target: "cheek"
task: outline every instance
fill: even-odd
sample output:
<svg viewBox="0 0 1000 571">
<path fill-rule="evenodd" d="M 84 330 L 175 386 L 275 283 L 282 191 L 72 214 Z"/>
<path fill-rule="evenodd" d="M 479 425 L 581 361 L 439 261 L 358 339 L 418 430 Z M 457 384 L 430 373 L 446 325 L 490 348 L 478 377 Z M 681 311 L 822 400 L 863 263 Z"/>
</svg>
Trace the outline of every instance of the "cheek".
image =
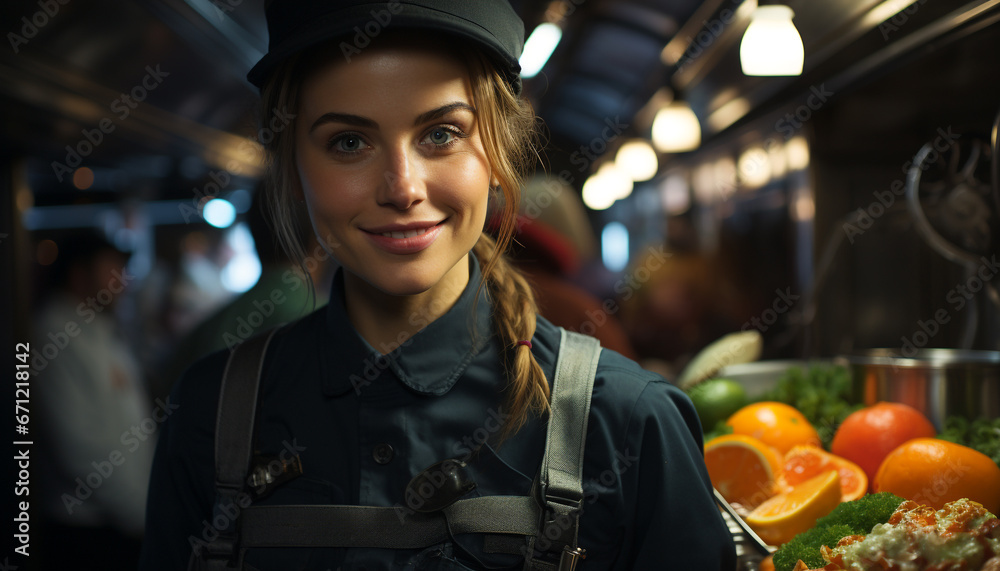
<svg viewBox="0 0 1000 571">
<path fill-rule="evenodd" d="M 464 209 L 476 211 L 485 208 L 489 198 L 489 171 L 478 157 L 471 156 L 466 160 L 451 164 L 434 174 L 442 189 L 446 192 L 448 199 Z"/>
<path fill-rule="evenodd" d="M 327 167 L 321 164 L 299 164 L 299 177 L 304 197 L 311 214 L 321 214 L 334 215 L 350 210 L 365 194 L 368 183 L 367 178 L 356 173 L 345 172 Z"/>
</svg>

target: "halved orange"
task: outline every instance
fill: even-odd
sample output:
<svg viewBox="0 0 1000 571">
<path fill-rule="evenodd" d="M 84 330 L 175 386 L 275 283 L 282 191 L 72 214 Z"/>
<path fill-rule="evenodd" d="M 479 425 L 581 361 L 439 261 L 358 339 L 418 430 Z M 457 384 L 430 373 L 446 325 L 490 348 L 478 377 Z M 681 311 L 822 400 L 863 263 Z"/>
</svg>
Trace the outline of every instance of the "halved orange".
<svg viewBox="0 0 1000 571">
<path fill-rule="evenodd" d="M 789 541 L 797 535 L 813 527 L 817 519 L 830 513 L 840 502 L 841 497 L 839 472 L 830 470 L 800 484 L 787 492 L 779 494 L 765 501 L 750 513 L 745 520 L 765 542 L 771 545 L 780 545 Z"/>
<path fill-rule="evenodd" d="M 796 446 L 785 454 L 782 464 L 782 470 L 777 483 L 780 491 L 789 491 L 794 487 L 824 472 L 834 470 L 839 471 L 841 488 L 841 501 L 849 501 L 857 499 L 865 495 L 868 487 L 868 479 L 863 469 L 853 462 L 825 451 L 820 448 L 811 446 Z"/>
<path fill-rule="evenodd" d="M 750 510 L 776 493 L 775 480 L 780 470 L 780 456 L 776 451 L 756 438 L 743 435 L 729 434 L 712 439 L 705 444 L 705 461 L 713 486 L 731 503 L 739 503 Z"/>
</svg>

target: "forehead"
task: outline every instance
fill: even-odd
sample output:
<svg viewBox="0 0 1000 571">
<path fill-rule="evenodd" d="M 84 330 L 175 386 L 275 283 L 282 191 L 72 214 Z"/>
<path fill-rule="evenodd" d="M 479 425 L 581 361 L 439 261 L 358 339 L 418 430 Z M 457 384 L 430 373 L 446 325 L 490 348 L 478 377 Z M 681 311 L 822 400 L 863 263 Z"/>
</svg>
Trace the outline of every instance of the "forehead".
<svg viewBox="0 0 1000 571">
<path fill-rule="evenodd" d="M 465 61 L 456 53 L 456 49 L 438 41 L 415 42 L 411 34 L 379 38 L 360 53 L 346 52 L 342 45 L 329 44 L 322 53 L 316 54 L 302 83 L 299 99 L 300 109 L 303 113 L 329 111 L 331 106 L 348 105 L 351 112 L 383 112 L 404 107 L 436 106 L 444 102 L 464 101 L 472 105 L 470 73 Z"/>
</svg>

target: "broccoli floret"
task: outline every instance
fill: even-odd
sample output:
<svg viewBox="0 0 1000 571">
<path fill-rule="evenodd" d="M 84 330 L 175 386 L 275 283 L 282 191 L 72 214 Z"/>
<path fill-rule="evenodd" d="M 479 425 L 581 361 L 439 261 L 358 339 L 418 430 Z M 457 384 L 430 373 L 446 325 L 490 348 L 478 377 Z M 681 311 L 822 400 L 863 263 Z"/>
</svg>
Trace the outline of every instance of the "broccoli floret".
<svg viewBox="0 0 1000 571">
<path fill-rule="evenodd" d="M 875 525 L 887 522 L 896 509 L 905 500 L 888 492 L 882 492 L 864 496 L 857 500 L 841 503 L 828 515 L 818 519 L 815 528 L 798 535 L 776 552 L 773 560 L 776 571 L 791 571 L 800 558 L 812 568 L 822 567 L 826 563 L 820 554 L 820 546 L 825 545 L 832 548 L 841 538 L 851 535 L 867 535 Z"/>
<path fill-rule="evenodd" d="M 829 514 L 817 520 L 816 527 L 825 527 L 838 524 L 843 524 L 851 528 L 851 534 L 860 534 L 867 535 L 876 524 L 887 522 L 895 510 L 905 499 L 887 492 L 881 492 L 874 494 L 869 494 L 857 500 L 841 503 Z"/>
<path fill-rule="evenodd" d="M 774 554 L 773 561 L 776 571 L 792 571 L 798 560 L 802 560 L 812 568 L 821 568 L 827 563 L 820 554 L 820 546 L 825 545 L 831 548 L 835 547 L 841 538 L 854 534 L 848 526 L 841 524 L 821 528 L 817 527 L 800 534 L 783 546 Z"/>
</svg>

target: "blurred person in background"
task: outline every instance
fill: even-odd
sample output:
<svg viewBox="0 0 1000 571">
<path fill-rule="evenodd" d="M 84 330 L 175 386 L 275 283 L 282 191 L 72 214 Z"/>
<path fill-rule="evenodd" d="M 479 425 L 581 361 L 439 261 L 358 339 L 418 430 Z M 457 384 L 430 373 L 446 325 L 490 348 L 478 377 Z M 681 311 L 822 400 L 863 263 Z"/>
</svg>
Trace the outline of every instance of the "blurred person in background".
<svg viewBox="0 0 1000 571">
<path fill-rule="evenodd" d="M 735 316 L 745 314 L 735 308 L 741 303 L 739 293 L 732 288 L 733 283 L 710 257 L 696 249 L 694 239 L 680 221 L 673 221 L 666 258 L 660 252 L 650 253 L 636 260 L 626 273 L 625 292 L 621 297 L 621 320 L 644 368 L 654 371 L 668 378 L 674 378 L 698 351 L 722 336 L 740 330 L 742 323 Z"/>
<path fill-rule="evenodd" d="M 187 233 L 182 240 L 176 272 L 169 286 L 169 305 L 166 316 L 168 329 L 179 337 L 191 331 L 201 320 L 232 300 L 233 294 L 223 286 L 221 271 L 232 256 L 233 252 L 226 244 L 224 231 L 206 226 L 202 229 Z"/>
<path fill-rule="evenodd" d="M 39 434 L 35 435 L 41 454 L 40 484 L 37 490 L 43 521 L 38 556 L 42 569 L 78 569 L 83 561 L 89 569 L 135 569 L 143 528 L 145 500 L 158 423 L 171 412 L 166 402 L 157 412 L 147 396 L 138 362 L 120 333 L 114 314 L 115 303 L 135 278 L 125 268 L 127 256 L 94 231 L 74 231 L 56 240 L 59 255 L 51 268 L 51 290 L 36 315 L 33 334 L 33 404 L 38 404 Z"/>
<path fill-rule="evenodd" d="M 231 349 L 249 337 L 304 316 L 326 304 L 331 263 L 330 258 L 309 232 L 303 232 L 299 239 L 308 244 L 309 261 L 305 268 L 312 273 L 305 275 L 300 267 L 291 261 L 277 243 L 262 211 L 263 205 L 257 192 L 246 219 L 261 266 L 261 276 L 253 287 L 203 321 L 181 339 L 168 361 L 163 382 L 155 390 L 156 395 L 165 396 L 186 368 L 203 356 L 224 348 Z M 308 228 L 308 220 L 303 220 L 298 228 Z M 310 280 L 314 287 L 307 287 Z"/>
<path fill-rule="evenodd" d="M 510 253 L 514 263 L 525 275 L 534 293 L 539 313 L 556 325 L 598 338 L 602 346 L 616 351 L 634 360 L 636 354 L 617 316 L 603 307 L 602 301 L 575 282 L 585 262 L 595 259 L 597 254 L 597 243 L 579 195 L 573 188 L 556 177 L 537 175 L 527 182 L 522 190 L 514 244 Z M 494 234 L 499 223 L 492 224 Z"/>
</svg>

